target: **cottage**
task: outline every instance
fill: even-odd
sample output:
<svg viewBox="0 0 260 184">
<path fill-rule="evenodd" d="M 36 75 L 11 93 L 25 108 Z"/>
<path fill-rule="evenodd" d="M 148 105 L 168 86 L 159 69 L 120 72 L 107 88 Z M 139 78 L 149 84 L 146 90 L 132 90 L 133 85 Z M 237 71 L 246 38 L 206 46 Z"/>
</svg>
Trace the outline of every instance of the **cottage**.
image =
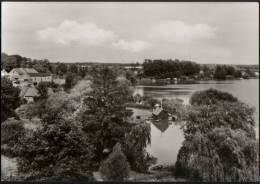
<svg viewBox="0 0 260 184">
<path fill-rule="evenodd" d="M 52 80 L 52 76 L 49 74 L 44 73 L 40 73 L 34 69 L 32 68 L 15 68 L 11 70 L 9 74 L 14 86 L 22 86 L 26 85 L 30 83 L 34 84 L 38 84 L 40 82 L 51 82 Z"/>
<path fill-rule="evenodd" d="M 9 73 L 4 69 L 2 70 L 1 71 L 1 77 L 9 77 Z"/>
<path fill-rule="evenodd" d="M 38 90 L 34 87 L 24 87 L 21 92 L 20 96 L 25 99 L 28 103 L 30 102 L 34 102 L 35 98 L 39 97 L 39 95 Z"/>
<path fill-rule="evenodd" d="M 152 116 L 153 114 L 153 118 L 158 119 L 168 119 L 169 115 L 167 111 L 162 108 L 162 104 L 161 106 L 158 104 L 156 104 L 154 110 L 153 108 Z"/>
</svg>

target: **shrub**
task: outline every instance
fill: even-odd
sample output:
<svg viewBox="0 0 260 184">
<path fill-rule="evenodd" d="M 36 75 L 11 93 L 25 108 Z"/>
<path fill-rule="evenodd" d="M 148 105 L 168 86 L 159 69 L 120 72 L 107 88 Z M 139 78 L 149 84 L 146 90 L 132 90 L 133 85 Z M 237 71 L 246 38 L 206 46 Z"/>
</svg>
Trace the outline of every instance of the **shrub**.
<svg viewBox="0 0 260 184">
<path fill-rule="evenodd" d="M 13 157 L 17 155 L 17 150 L 16 148 L 18 144 L 20 139 L 25 135 L 25 129 L 24 129 L 22 121 L 18 120 L 16 120 L 13 118 L 9 118 L 1 124 L 1 153 L 7 156 Z"/>
<path fill-rule="evenodd" d="M 216 90 L 211 88 L 211 89 L 206 90 L 202 91 L 195 92 L 191 97 L 190 100 L 190 104 L 193 105 L 209 105 L 214 104 L 218 102 L 224 102 L 222 101 L 233 102 L 237 102 L 238 100 L 237 98 L 228 93 Z"/>
<path fill-rule="evenodd" d="M 31 135 L 27 135 L 22 139 L 18 149 L 19 150 L 18 171 L 24 176 L 24 180 L 33 180 L 38 179 L 51 178 L 55 180 L 63 178 L 67 180 L 79 180 L 82 178 L 89 176 L 89 172 L 92 168 L 93 160 L 92 162 L 93 154 L 93 149 L 89 142 L 89 138 L 76 126 L 74 122 L 62 120 L 58 120 L 53 124 L 44 124 L 43 128 L 37 130 Z"/>
<path fill-rule="evenodd" d="M 108 180 L 121 181 L 127 178 L 129 175 L 130 168 L 126 158 L 124 154 L 121 149 L 121 146 L 118 142 L 113 148 L 113 150 L 108 157 L 102 164 L 101 162 L 100 171 L 101 173 L 104 178 L 104 179 Z"/>
<path fill-rule="evenodd" d="M 2 146 L 4 144 L 12 145 L 16 143 L 17 143 L 18 139 L 22 136 L 23 136 L 25 132 L 22 121 L 13 119 L 14 118 L 9 118 L 1 124 L 1 142 Z"/>
</svg>

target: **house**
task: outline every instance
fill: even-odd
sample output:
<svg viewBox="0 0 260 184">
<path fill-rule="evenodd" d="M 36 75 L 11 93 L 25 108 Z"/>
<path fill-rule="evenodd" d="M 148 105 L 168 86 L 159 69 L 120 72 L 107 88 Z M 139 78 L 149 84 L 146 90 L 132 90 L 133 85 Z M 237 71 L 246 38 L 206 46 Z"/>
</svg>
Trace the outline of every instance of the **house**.
<svg viewBox="0 0 260 184">
<path fill-rule="evenodd" d="M 158 104 L 156 104 L 154 110 L 153 108 L 152 116 L 153 114 L 153 118 L 158 119 L 163 119 L 161 120 L 165 119 L 168 119 L 169 115 L 169 113 L 165 110 L 162 108 L 162 104 L 161 106 Z"/>
<path fill-rule="evenodd" d="M 23 87 L 20 94 L 20 97 L 24 98 L 28 103 L 30 102 L 34 102 L 35 98 L 36 98 L 40 96 L 38 90 L 34 87 Z"/>
<path fill-rule="evenodd" d="M 26 85 L 30 83 L 30 84 L 34 84 L 36 85 L 40 82 L 51 82 L 52 80 L 52 75 L 50 74 L 44 73 L 40 73 L 34 69 L 32 68 L 14 68 L 9 72 L 10 78 L 13 82 L 13 85 L 16 86 L 21 86 Z"/>
<path fill-rule="evenodd" d="M 32 86 L 24 86 L 22 87 L 21 88 L 20 97 L 24 99 L 29 103 L 29 102 L 33 102 L 36 100 L 34 99 L 40 96 L 40 95 L 36 87 Z M 48 92 L 47 90 L 48 96 L 54 93 L 52 89 L 53 88 L 48 88 Z"/>
<path fill-rule="evenodd" d="M 53 76 L 53 77 L 52 81 L 56 84 L 61 85 L 65 84 L 65 78 L 61 78 L 57 76 Z"/>
<path fill-rule="evenodd" d="M 1 77 L 9 77 L 9 73 L 4 69 L 2 70 L 1 71 Z"/>
</svg>

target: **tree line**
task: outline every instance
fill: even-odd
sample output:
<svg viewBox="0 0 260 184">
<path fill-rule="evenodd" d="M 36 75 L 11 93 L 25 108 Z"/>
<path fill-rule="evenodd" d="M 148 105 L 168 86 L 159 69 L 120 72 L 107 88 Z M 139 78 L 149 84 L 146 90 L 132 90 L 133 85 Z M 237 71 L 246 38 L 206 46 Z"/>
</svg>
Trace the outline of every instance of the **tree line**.
<svg viewBox="0 0 260 184">
<path fill-rule="evenodd" d="M 213 67 L 210 67 L 206 65 L 201 65 L 191 61 L 181 61 L 177 59 L 173 60 L 169 59 L 170 60 L 155 59 L 157 60 L 146 59 L 143 64 L 143 77 L 149 77 L 161 79 L 170 78 L 179 78 L 184 76 L 192 78 L 209 78 L 218 80 L 222 80 L 234 78 L 242 78 L 255 77 L 255 73 L 247 67 L 245 70 L 243 75 L 240 69 L 239 71 L 236 67 L 229 65 L 217 65 Z M 199 73 L 202 72 L 204 73 Z"/>
</svg>

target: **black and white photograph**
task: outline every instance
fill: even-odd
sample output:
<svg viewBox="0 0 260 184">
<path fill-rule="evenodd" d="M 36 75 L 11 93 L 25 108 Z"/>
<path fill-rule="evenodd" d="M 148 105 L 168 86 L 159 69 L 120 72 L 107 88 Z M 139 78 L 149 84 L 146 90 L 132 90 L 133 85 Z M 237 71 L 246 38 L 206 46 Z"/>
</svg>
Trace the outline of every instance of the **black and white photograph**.
<svg viewBox="0 0 260 184">
<path fill-rule="evenodd" d="M 22 182 L 105 182 L 109 181 L 126 182 L 256 182 L 260 179 L 259 168 L 259 2 L 141 2 L 55 1 L 2 1 L 1 6 L 1 181 Z"/>
</svg>

